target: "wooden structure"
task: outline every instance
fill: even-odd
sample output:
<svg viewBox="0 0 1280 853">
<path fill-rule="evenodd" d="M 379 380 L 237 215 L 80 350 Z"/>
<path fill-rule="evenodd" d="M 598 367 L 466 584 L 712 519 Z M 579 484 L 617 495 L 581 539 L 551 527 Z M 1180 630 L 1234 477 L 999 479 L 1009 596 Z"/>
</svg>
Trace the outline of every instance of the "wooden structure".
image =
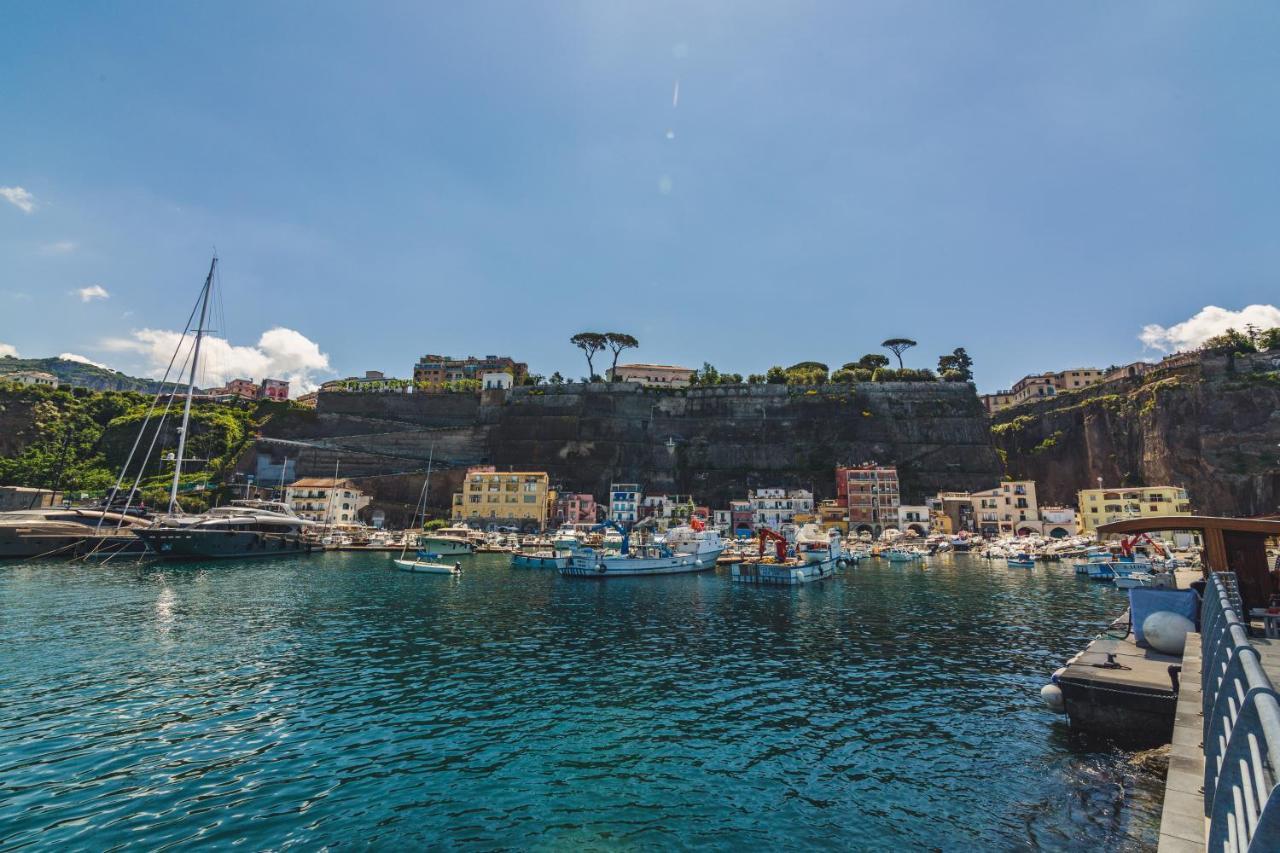
<svg viewBox="0 0 1280 853">
<path fill-rule="evenodd" d="M 1098 535 L 1148 533 L 1162 531 L 1195 530 L 1201 533 L 1203 542 L 1202 571 L 1230 571 L 1236 573 L 1240 594 L 1247 607 L 1266 606 L 1272 595 L 1279 591 L 1267 561 L 1266 542 L 1267 538 L 1280 538 L 1280 520 L 1197 516 L 1162 516 L 1156 517 L 1128 519 L 1097 526 Z"/>
</svg>

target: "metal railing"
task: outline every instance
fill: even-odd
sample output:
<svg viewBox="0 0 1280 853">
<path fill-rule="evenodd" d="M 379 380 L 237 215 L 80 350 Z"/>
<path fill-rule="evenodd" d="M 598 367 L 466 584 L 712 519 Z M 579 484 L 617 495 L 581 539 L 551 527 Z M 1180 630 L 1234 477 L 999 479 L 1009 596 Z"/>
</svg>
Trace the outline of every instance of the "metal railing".
<svg viewBox="0 0 1280 853">
<path fill-rule="evenodd" d="M 1233 573 L 1215 573 L 1210 576 L 1201 615 L 1205 771 L 1204 782 L 1205 814 L 1210 817 L 1208 851 L 1267 851 L 1280 849 L 1280 698 L 1263 668 L 1260 654 L 1248 639 L 1247 624 L 1240 620 L 1241 604 Z"/>
</svg>

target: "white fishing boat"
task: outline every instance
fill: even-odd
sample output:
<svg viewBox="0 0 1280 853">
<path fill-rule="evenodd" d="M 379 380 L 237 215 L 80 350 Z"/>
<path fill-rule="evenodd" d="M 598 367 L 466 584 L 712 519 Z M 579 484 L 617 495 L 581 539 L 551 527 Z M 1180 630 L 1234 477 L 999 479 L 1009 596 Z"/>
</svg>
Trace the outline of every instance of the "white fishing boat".
<svg viewBox="0 0 1280 853">
<path fill-rule="evenodd" d="M 622 533 L 619 554 L 584 547 L 570 555 L 567 566 L 560 570 L 563 575 L 591 577 L 620 577 L 676 574 L 702 571 L 714 568 L 725 546 L 717 533 L 698 526 L 680 526 L 668 530 L 664 541 L 631 546 L 629 534 L 616 527 Z M 598 527 L 613 526 L 612 521 Z"/>
<path fill-rule="evenodd" d="M 808 563 L 819 563 L 833 561 L 840 555 L 839 533 L 835 530 L 825 531 L 816 523 L 805 523 L 797 532 L 795 542 L 795 550 L 798 557 Z"/>
<path fill-rule="evenodd" d="M 552 534 L 551 541 L 552 548 L 557 551 L 571 551 L 583 546 L 583 535 L 572 525 L 564 525 Z"/>
<path fill-rule="evenodd" d="M 570 558 L 569 554 L 559 553 L 549 550 L 535 552 L 525 551 L 517 551 L 511 555 L 511 568 L 562 569 L 568 566 Z"/>
<path fill-rule="evenodd" d="M 432 562 L 420 559 L 392 559 L 398 570 L 406 572 L 455 575 L 461 573 L 461 565 L 456 563 L 451 565 L 447 564 Z"/>
<path fill-rule="evenodd" d="M 923 559 L 924 555 L 914 549 L 898 547 L 881 550 L 879 556 L 891 563 L 903 563 L 919 561 Z"/>
</svg>

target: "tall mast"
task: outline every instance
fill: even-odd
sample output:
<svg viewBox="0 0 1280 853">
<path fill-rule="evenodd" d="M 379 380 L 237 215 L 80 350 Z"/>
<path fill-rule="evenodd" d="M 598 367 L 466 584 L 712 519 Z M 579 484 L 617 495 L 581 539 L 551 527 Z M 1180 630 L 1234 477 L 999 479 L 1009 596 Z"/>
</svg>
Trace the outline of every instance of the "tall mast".
<svg viewBox="0 0 1280 853">
<path fill-rule="evenodd" d="M 196 331 L 188 388 L 180 430 L 168 510 L 172 515 L 177 509 L 177 497 L 191 410 L 197 375 L 199 355 L 217 258 L 215 254 L 212 260 L 202 293 L 202 302 L 200 316 Z"/>
</svg>

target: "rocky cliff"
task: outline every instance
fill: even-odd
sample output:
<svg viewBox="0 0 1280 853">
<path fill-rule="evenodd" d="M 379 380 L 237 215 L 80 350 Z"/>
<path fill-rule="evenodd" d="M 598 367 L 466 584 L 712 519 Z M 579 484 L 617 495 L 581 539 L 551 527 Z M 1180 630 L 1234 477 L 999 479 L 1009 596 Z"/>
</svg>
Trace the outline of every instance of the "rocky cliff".
<svg viewBox="0 0 1280 853">
<path fill-rule="evenodd" d="M 1183 485 L 1188 489 L 1194 511 L 1205 514 L 1248 515 L 1276 512 L 1280 499 L 1280 352 L 1237 356 L 1211 356 L 1180 369 L 1153 372 L 1145 377 L 1071 393 L 998 413 L 993 423 L 993 437 L 1011 476 L 1036 480 L 1041 502 L 1075 504 L 1077 490 L 1096 486 L 1099 478 L 1107 485 Z"/>
<path fill-rule="evenodd" d="M 971 385 L 960 383 L 874 383 L 812 387 L 748 385 L 656 391 L 629 384 L 593 384 L 521 388 L 479 396 L 459 394 L 325 394 L 316 412 L 273 419 L 258 449 L 278 460 L 294 446 L 300 474 L 332 474 L 335 461 L 346 476 L 377 475 L 402 496 L 413 490 L 385 475 L 423 469 L 430 455 L 440 475 L 431 502 L 442 507 L 467 465 L 492 464 L 500 468 L 546 470 L 564 489 L 605 495 L 611 482 L 638 481 L 649 491 L 687 493 L 718 507 L 754 488 L 775 486 L 812 489 L 819 499 L 834 495 L 834 466 L 873 460 L 899 465 L 904 501 L 917 502 L 939 489 L 983 488 L 995 484 L 1001 471 L 980 404 Z"/>
</svg>

